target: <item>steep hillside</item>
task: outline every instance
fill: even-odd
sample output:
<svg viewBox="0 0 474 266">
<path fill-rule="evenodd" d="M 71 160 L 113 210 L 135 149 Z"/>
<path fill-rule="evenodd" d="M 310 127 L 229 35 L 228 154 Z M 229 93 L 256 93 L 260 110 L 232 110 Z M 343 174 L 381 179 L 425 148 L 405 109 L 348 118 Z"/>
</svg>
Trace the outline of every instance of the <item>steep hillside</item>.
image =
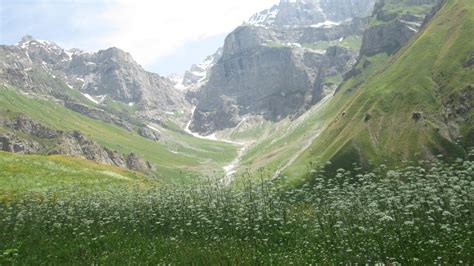
<svg viewBox="0 0 474 266">
<path fill-rule="evenodd" d="M 468 0 L 444 1 L 442 8 L 417 36 L 402 49 L 380 70 L 361 83 L 355 82 L 353 77 L 345 82 L 327 108 L 336 114 L 329 125 L 302 156 L 287 170 L 288 175 L 303 175 L 305 166 L 310 161 L 318 160 L 323 162 L 329 159 L 333 164 L 328 168 L 334 170 L 341 167 L 350 167 L 355 163 L 368 167 L 381 163 L 395 165 L 404 160 L 433 159 L 442 154 L 446 158 L 465 157 L 467 147 L 474 146 L 473 112 L 472 107 L 474 103 L 474 69 L 473 64 L 474 44 L 469 36 L 474 36 L 474 7 Z"/>
</svg>

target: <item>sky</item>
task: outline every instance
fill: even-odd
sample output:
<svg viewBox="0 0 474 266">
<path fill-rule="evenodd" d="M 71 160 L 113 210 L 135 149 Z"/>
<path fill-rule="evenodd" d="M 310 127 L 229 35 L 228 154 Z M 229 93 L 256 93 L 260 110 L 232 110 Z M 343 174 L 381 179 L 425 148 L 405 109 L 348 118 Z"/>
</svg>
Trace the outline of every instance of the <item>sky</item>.
<svg viewBox="0 0 474 266">
<path fill-rule="evenodd" d="M 147 70 L 166 75 L 173 73 L 182 73 L 193 64 L 198 63 L 221 47 L 227 34 L 255 13 L 268 8 L 277 3 L 279 0 L 0 0 L 0 44 L 15 44 L 27 33 L 37 39 L 52 41 L 64 48 L 79 48 L 86 51 L 95 51 L 112 47 L 117 47 L 131 53 L 135 60 Z"/>
</svg>

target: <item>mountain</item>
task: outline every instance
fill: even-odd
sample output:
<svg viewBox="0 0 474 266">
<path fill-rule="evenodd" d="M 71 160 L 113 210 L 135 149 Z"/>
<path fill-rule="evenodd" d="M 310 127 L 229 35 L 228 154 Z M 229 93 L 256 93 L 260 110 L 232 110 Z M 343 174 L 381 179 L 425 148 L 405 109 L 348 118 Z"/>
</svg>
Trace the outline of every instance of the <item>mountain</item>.
<svg viewBox="0 0 474 266">
<path fill-rule="evenodd" d="M 281 0 L 279 5 L 275 5 L 271 8 L 258 13 L 252 16 L 245 24 L 271 27 L 275 26 L 284 27 L 298 27 L 311 26 L 315 27 L 340 23 L 340 22 L 353 19 L 355 17 L 367 17 L 374 6 L 375 0 L 366 1 L 364 0 L 349 1 L 345 0 L 299 0 L 295 1 L 287 0 Z"/>
<path fill-rule="evenodd" d="M 185 91 L 176 89 L 171 80 L 146 71 L 134 61 L 130 54 L 116 48 L 112 48 L 92 53 L 76 49 L 66 50 L 51 42 L 36 39 L 26 35 L 17 45 L 0 45 L 0 151 L 4 151 L 25 154 L 49 155 L 58 154 L 82 158 L 97 162 L 131 169 L 169 180 L 183 180 L 183 175 L 206 174 L 215 170 L 223 172 L 222 168 L 233 159 L 236 148 L 234 144 L 197 139 L 186 133 L 183 129 L 189 120 L 189 111 L 192 107 L 185 99 Z"/>
<path fill-rule="evenodd" d="M 367 168 L 380 164 L 398 165 L 405 160 L 435 160 L 441 158 L 448 160 L 465 157 L 470 147 L 474 146 L 473 110 L 474 100 L 474 77 L 473 58 L 474 44 L 468 37 L 474 34 L 474 9 L 470 1 L 379 1 L 374 13 L 373 24 L 366 32 L 364 42 L 371 41 L 372 31 L 385 32 L 393 28 L 394 24 L 401 25 L 400 20 L 408 14 L 422 10 L 427 14 L 422 27 L 412 31 L 415 36 L 396 52 L 395 46 L 387 46 L 378 54 L 369 53 L 362 56 L 355 68 L 355 75 L 343 82 L 335 96 L 323 111 L 330 112 L 332 118 L 328 120 L 328 125 L 302 156 L 287 169 L 288 172 L 303 173 L 304 164 L 317 158 L 322 161 L 330 160 L 332 163 L 328 168 L 333 171 L 339 168 L 349 168 L 355 163 Z M 388 21 L 379 21 L 381 13 L 396 17 Z M 369 43 L 361 46 L 368 47 Z M 387 54 L 394 54 L 390 58 Z"/>
<path fill-rule="evenodd" d="M 94 105 L 98 106 L 116 102 L 132 107 L 136 105 L 137 110 L 141 112 L 141 116 L 150 118 L 154 117 L 149 112 L 164 114 L 168 112 L 180 111 L 187 103 L 184 99 L 184 93 L 174 89 L 172 82 L 168 79 L 146 71 L 134 61 L 131 55 L 117 48 L 111 48 L 93 53 L 85 52 L 78 49 L 66 50 L 51 42 L 34 39 L 30 36 L 25 36 L 16 46 L 0 46 L 0 56 L 2 61 L 0 79 L 26 92 L 53 96 L 61 100 L 74 100 L 70 93 L 64 90 L 65 87 L 79 92 Z"/>
<path fill-rule="evenodd" d="M 345 72 L 351 69 L 357 58 L 362 34 L 369 20 L 355 16 L 369 13 L 372 1 L 340 1 L 336 2 L 320 1 L 301 1 L 293 2 L 283 1 L 279 4 L 254 16 L 227 36 L 221 57 L 212 68 L 207 82 L 199 90 L 198 103 L 194 113 L 191 129 L 203 134 L 210 134 L 216 131 L 234 127 L 250 116 L 262 116 L 265 120 L 278 121 L 289 116 L 298 116 L 335 90 Z M 339 8 L 350 9 L 351 12 L 339 14 L 333 12 Z"/>
<path fill-rule="evenodd" d="M 190 69 L 190 70 L 185 72 L 183 79 L 183 84 L 186 86 L 192 86 L 203 82 L 208 78 L 210 69 L 214 66 L 221 57 L 222 55 L 222 48 L 220 48 L 212 55 L 207 57 L 202 63 L 193 65 Z"/>
<path fill-rule="evenodd" d="M 340 168 L 352 169 L 354 162 L 370 169 L 380 164 L 400 165 L 403 160 L 422 159 L 438 160 L 437 154 L 443 154 L 443 158 L 462 157 L 472 144 L 468 122 L 463 122 L 459 130 L 452 128 L 452 133 L 463 132 L 462 142 L 458 146 L 456 138 L 449 138 L 447 142 L 443 138 L 430 142 L 431 146 L 439 148 L 420 154 L 420 150 L 429 150 L 427 144 L 421 142 L 411 146 L 409 139 L 427 137 L 423 134 L 414 133 L 409 136 L 383 136 L 387 146 L 363 145 L 353 143 L 349 137 L 363 127 L 371 126 L 370 138 L 379 137 L 372 132 L 383 135 L 391 131 L 401 135 L 412 131 L 414 121 L 412 117 L 416 118 L 428 111 L 419 111 L 417 101 L 424 99 L 439 99 L 433 95 L 415 96 L 408 92 L 421 84 L 417 77 L 428 80 L 432 79 L 426 72 L 432 68 L 433 61 L 424 66 L 422 58 L 434 57 L 432 54 L 452 52 L 457 48 L 445 48 L 441 45 L 433 46 L 427 41 L 417 54 L 409 54 L 413 61 L 404 66 L 412 72 L 403 71 L 403 76 L 398 76 L 398 80 L 392 80 L 376 85 L 377 88 L 386 87 L 382 93 L 373 88 L 368 88 L 369 81 L 386 69 L 412 43 L 417 41 L 420 36 L 426 34 L 428 26 L 445 2 L 435 1 L 419 1 L 385 1 L 386 5 L 381 5 L 382 1 L 378 1 L 364 35 L 371 31 L 373 27 L 387 27 L 386 32 L 394 28 L 378 19 L 377 14 L 382 9 L 387 13 L 393 13 L 393 21 L 411 15 L 422 18 L 421 26 L 411 33 L 411 39 L 399 39 L 400 49 L 382 49 L 378 54 L 361 52 L 355 65 L 342 77 L 343 81 L 333 95 L 328 96 L 296 119 L 284 119 L 276 123 L 262 120 L 248 119 L 232 129 L 224 131 L 225 135 L 237 141 L 250 141 L 252 144 L 241 159 L 237 173 L 255 172 L 265 169 L 269 178 L 290 177 L 292 181 L 301 182 L 301 178 L 307 174 L 309 165 L 320 165 L 328 161 L 332 163 L 328 170 L 335 171 Z M 465 112 L 473 105 L 469 103 L 470 96 L 463 93 L 461 98 L 454 97 L 451 101 L 456 102 L 448 108 L 449 113 Z M 403 123 L 385 127 L 392 120 L 386 120 L 381 124 L 374 124 L 374 113 L 380 109 L 391 113 L 385 117 L 398 122 L 397 114 L 409 119 Z M 366 112 L 355 110 L 347 111 L 347 104 L 357 101 L 359 105 L 368 100 L 379 102 L 375 110 Z M 413 104 L 411 113 L 397 113 L 399 106 L 390 106 L 397 101 L 404 101 L 405 107 Z M 465 52 L 464 59 L 459 59 L 461 66 L 470 64 L 469 47 Z M 337 128 L 331 127 L 343 121 L 353 125 L 358 122 L 357 127 Z M 340 154 L 347 154 L 339 145 L 351 147 L 353 157 L 345 158 Z M 388 92 L 401 94 L 406 91 L 410 96 L 400 96 L 393 99 L 385 97 Z M 369 98 L 366 94 L 356 99 L 354 95 L 363 91 L 372 91 Z M 365 38 L 361 47 L 379 39 Z M 436 32 L 430 35 L 432 39 L 440 38 L 444 33 Z M 455 23 L 469 25 L 469 21 L 463 17 Z M 407 83 L 399 84 L 400 81 L 410 77 L 413 84 Z M 458 70 L 461 76 L 467 75 L 466 68 L 462 68 Z M 446 80 L 457 80 L 455 76 L 447 76 L 446 71 L 442 71 L 446 76 Z M 455 145 L 439 149 L 444 143 L 455 143 Z M 458 43 L 466 45 L 467 39 L 459 38 Z M 468 90 L 471 85 L 467 82 L 460 86 Z M 446 131 L 444 126 L 438 129 L 446 135 Z M 387 100 L 390 107 L 382 106 Z M 447 64 L 456 65 L 444 58 Z M 410 64 L 416 65 L 419 70 L 415 70 Z M 356 113 L 359 120 L 352 120 Z M 442 115 L 438 114 L 438 119 L 442 120 Z M 397 87 L 389 89 L 392 84 Z M 466 31 L 467 37 L 471 33 Z"/>
<path fill-rule="evenodd" d="M 472 45 L 463 37 L 472 35 L 469 6 L 463 1 L 450 2 L 435 0 L 377 0 L 371 9 L 372 1 L 285 1 L 254 16 L 227 36 L 223 48 L 181 76 L 166 78 L 143 70 L 129 54 L 116 48 L 90 53 L 76 49 L 65 50 L 53 43 L 26 37 L 17 45 L 0 47 L 1 66 L 0 71 L 0 118 L 1 150 L 30 154 L 58 154 L 75 156 L 124 167 L 130 154 L 142 169 L 184 180 L 187 174 L 242 172 L 266 168 L 274 178 L 283 175 L 299 178 L 306 175 L 308 163 L 332 161 L 327 170 L 352 167 L 353 162 L 369 169 L 379 164 L 396 165 L 402 160 L 437 159 L 440 153 L 445 158 L 463 157 L 472 145 Z M 191 122 L 189 112 L 196 105 Z M 189 130 L 210 136 L 203 137 Z"/>
</svg>

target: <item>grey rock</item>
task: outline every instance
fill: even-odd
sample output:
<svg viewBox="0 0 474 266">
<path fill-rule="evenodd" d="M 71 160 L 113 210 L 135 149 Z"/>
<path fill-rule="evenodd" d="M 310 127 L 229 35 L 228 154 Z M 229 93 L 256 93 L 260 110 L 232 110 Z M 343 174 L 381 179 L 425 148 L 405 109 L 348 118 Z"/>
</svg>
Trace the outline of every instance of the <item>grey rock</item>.
<svg viewBox="0 0 474 266">
<path fill-rule="evenodd" d="M 84 82 L 81 91 L 93 96 L 101 96 L 105 95 L 114 100 L 128 104 L 139 104 L 145 108 L 162 110 L 162 112 L 178 110 L 187 104 L 184 98 L 184 93 L 174 88 L 174 84 L 168 79 L 159 75 L 145 71 L 141 66 L 137 64 L 129 54 L 117 48 L 111 48 L 109 49 L 100 51 L 95 54 L 81 54 L 72 58 L 70 67 L 66 71 L 67 75 L 84 77 Z"/>
<path fill-rule="evenodd" d="M 42 149 L 41 145 L 34 141 L 20 138 L 13 134 L 9 133 L 0 133 L 0 151 L 15 153 L 26 154 L 34 154 L 38 152 Z"/>
<path fill-rule="evenodd" d="M 401 3 L 400 1 L 392 0 L 378 0 L 374 6 L 373 15 L 380 23 L 367 29 L 364 34 L 360 54 L 369 56 L 381 53 L 394 54 L 414 36 L 421 28 L 440 8 L 440 0 L 412 0 Z M 384 9 L 385 5 L 406 5 L 410 6 L 423 5 L 432 5 L 432 10 L 423 15 L 409 13 L 398 13 L 395 8 Z"/>
<path fill-rule="evenodd" d="M 474 66 L 474 53 L 472 53 L 468 59 L 466 61 L 463 66 L 466 68 L 473 68 Z"/>
<path fill-rule="evenodd" d="M 446 121 L 465 122 L 470 117 L 468 115 L 474 107 L 474 86 L 470 85 L 456 92 L 449 95 L 443 103 L 443 113 Z"/>
<path fill-rule="evenodd" d="M 137 155 L 133 153 L 132 153 L 127 156 L 126 164 L 128 169 L 140 172 L 142 172 L 146 173 L 152 170 L 153 168 L 153 166 L 148 162 L 143 159 Z"/>
<path fill-rule="evenodd" d="M 364 33 L 363 44 L 361 50 L 361 54 L 369 56 L 384 52 L 390 54 L 392 54 L 396 52 L 416 34 L 416 31 L 411 30 L 408 26 L 402 23 L 398 20 L 394 20 L 394 21 L 376 26 L 372 27 Z"/>
<path fill-rule="evenodd" d="M 91 118 L 95 119 L 114 124 L 128 130 L 129 131 L 133 131 L 133 125 L 129 122 L 112 114 L 101 109 L 95 108 L 79 103 L 68 101 L 65 102 L 65 107 L 69 109 L 82 114 Z"/>
<path fill-rule="evenodd" d="M 156 131 L 149 128 L 145 126 L 141 128 L 140 128 L 138 132 L 141 136 L 156 142 L 160 140 L 161 139 L 161 135 L 157 132 Z"/>
<path fill-rule="evenodd" d="M 416 122 L 420 121 L 423 117 L 423 114 L 420 112 L 413 112 L 412 115 L 412 119 Z"/>
<path fill-rule="evenodd" d="M 357 57 L 357 53 L 341 47 L 331 47 L 322 52 L 309 49 L 294 47 L 272 47 L 264 44 L 265 36 L 270 36 L 274 33 L 262 28 L 248 27 L 244 26 L 239 28 L 227 37 L 222 57 L 213 68 L 208 82 L 200 89 L 198 105 L 194 114 L 191 130 L 206 134 L 226 128 L 233 127 L 239 123 L 244 116 L 252 114 L 263 115 L 265 119 L 277 121 L 291 115 L 300 114 L 319 101 L 328 93 L 323 81 L 325 77 L 341 74 L 348 70 Z"/>
<path fill-rule="evenodd" d="M 191 70 L 186 71 L 183 78 L 183 84 L 186 86 L 192 86 L 197 84 L 206 80 L 209 75 L 209 72 L 214 65 L 215 65 L 222 55 L 223 49 L 219 48 L 214 54 L 206 58 L 202 63 L 193 65 L 190 69 Z"/>
<path fill-rule="evenodd" d="M 50 151 L 49 154 L 58 154 L 78 157 L 97 162 L 122 167 L 126 167 L 125 163 L 124 165 L 125 160 L 116 153 L 104 148 L 95 142 L 87 138 L 78 131 L 75 131 L 64 135 L 59 138 L 56 144 L 56 148 Z"/>
<path fill-rule="evenodd" d="M 59 132 L 55 130 L 49 128 L 25 116 L 21 115 L 12 120 L 0 117 L 0 124 L 3 124 L 4 127 L 8 128 L 28 134 L 41 138 L 52 139 L 58 137 Z"/>
</svg>

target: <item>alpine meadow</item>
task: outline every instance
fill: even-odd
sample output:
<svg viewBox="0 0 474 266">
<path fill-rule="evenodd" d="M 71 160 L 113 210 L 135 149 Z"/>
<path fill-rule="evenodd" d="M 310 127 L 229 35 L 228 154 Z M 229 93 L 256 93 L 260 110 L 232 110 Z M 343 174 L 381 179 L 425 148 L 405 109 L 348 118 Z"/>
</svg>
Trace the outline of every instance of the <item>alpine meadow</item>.
<svg viewBox="0 0 474 266">
<path fill-rule="evenodd" d="M 444 265 L 474 265 L 474 32 L 474 2 L 470 0 L 311 0 L 213 1 L 96 1 L 0 0 L 0 265 Z"/>
</svg>

